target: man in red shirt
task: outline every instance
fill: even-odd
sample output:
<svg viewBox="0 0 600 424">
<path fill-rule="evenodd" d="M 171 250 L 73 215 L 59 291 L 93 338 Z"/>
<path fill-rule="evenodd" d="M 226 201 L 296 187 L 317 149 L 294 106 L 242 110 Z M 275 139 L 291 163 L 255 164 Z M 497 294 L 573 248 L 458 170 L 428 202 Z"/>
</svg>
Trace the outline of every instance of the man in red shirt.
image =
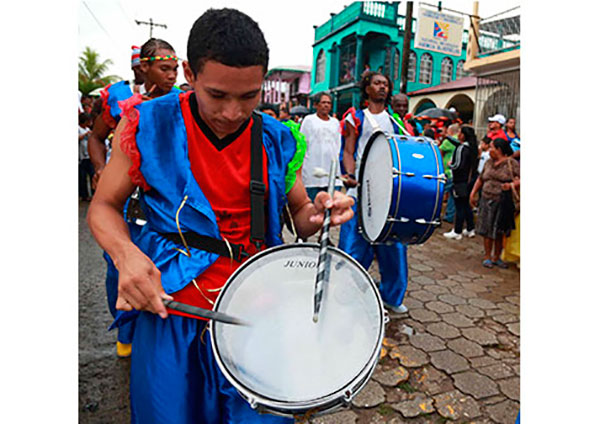
<svg viewBox="0 0 600 424">
<path fill-rule="evenodd" d="M 353 199 L 339 192 L 332 198 L 323 191 L 311 202 L 302 183 L 301 170 L 292 165 L 297 143 L 287 127 L 268 116 L 251 114 L 260 100 L 262 86 L 268 67 L 268 48 L 258 24 L 245 14 L 233 9 L 209 9 L 194 23 L 188 41 L 188 60 L 182 63 L 186 80 L 194 90 L 178 95 L 168 95 L 139 104 L 124 105 L 122 118 L 116 129 L 112 158 L 102 173 L 88 215 L 88 223 L 97 241 L 111 257 L 119 273 L 119 293 L 116 305 L 120 311 L 138 311 L 131 364 L 131 400 L 132 422 L 169 424 L 263 422 L 278 423 L 294 421 L 268 414 L 260 415 L 246 403 L 219 371 L 206 338 L 202 336 L 206 323 L 165 308 L 163 300 L 180 300 L 198 307 L 210 308 L 227 279 L 237 266 L 232 255 L 211 259 L 209 248 L 175 244 L 168 236 L 179 230 L 178 240 L 182 233 L 204 237 L 228 246 L 241 246 L 246 253 L 253 254 L 267 246 L 280 244 L 281 217 L 287 202 L 298 236 L 305 238 L 317 232 L 323 223 L 325 209 L 331 209 L 331 225 L 339 225 L 351 219 Z M 265 204 L 264 237 L 252 240 L 251 194 L 256 195 L 250 152 L 255 122 L 262 123 L 262 151 L 251 158 L 262 157 L 262 193 Z M 123 205 L 137 185 L 143 189 L 143 205 L 148 221 L 137 244 L 133 244 L 122 215 Z"/>
<path fill-rule="evenodd" d="M 492 140 L 496 138 L 501 138 L 507 141 L 506 135 L 502 128 L 506 122 L 506 118 L 501 114 L 497 114 L 488 118 L 488 131 L 487 136 Z"/>
</svg>

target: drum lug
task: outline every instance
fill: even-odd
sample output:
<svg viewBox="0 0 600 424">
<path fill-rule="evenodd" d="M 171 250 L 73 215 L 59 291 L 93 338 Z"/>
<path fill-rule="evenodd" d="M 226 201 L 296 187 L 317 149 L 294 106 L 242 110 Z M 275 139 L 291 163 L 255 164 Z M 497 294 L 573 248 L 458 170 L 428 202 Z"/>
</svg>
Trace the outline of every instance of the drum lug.
<svg viewBox="0 0 600 424">
<path fill-rule="evenodd" d="M 390 321 L 390 319 L 388 311 L 384 309 L 384 315 L 383 317 L 384 325 L 388 324 Z"/>
<path fill-rule="evenodd" d="M 344 394 L 344 396 L 342 400 L 346 406 L 350 405 L 354 396 L 351 390 L 347 390 Z"/>
<path fill-rule="evenodd" d="M 248 398 L 248 402 L 251 408 L 255 410 L 258 408 L 258 404 L 255 398 Z"/>
</svg>

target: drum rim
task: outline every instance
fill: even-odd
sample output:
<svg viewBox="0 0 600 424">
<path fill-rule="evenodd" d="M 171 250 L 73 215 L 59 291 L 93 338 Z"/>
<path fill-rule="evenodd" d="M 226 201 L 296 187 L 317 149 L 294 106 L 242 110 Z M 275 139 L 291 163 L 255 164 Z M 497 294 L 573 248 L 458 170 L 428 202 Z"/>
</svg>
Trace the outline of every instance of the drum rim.
<svg viewBox="0 0 600 424">
<path fill-rule="evenodd" d="M 386 230 L 386 226 L 390 223 L 385 223 L 379 235 L 374 239 L 371 238 L 366 234 L 364 221 L 361 207 L 362 201 L 362 189 L 363 185 L 362 182 L 364 174 L 364 169 L 366 165 L 366 161 L 365 160 L 371 148 L 375 141 L 380 135 L 384 136 L 389 146 L 389 141 L 390 137 L 384 130 L 375 130 L 372 134 L 366 144 L 361 159 L 359 170 L 359 186 L 357 192 L 357 208 L 359 223 L 359 228 L 362 228 L 361 234 L 368 242 L 373 243 L 380 241 L 382 235 Z M 392 197 L 395 187 L 396 181 L 392 181 Z M 393 202 L 390 202 L 390 209 L 393 205 Z M 388 207 L 388 217 L 390 211 Z M 392 159 L 393 157 L 393 151 L 392 153 Z"/>
<path fill-rule="evenodd" d="M 373 373 L 379 357 L 384 336 L 385 329 L 386 315 L 380 293 L 372 278 L 360 263 L 348 254 L 337 247 L 329 246 L 330 249 L 340 254 L 354 264 L 366 278 L 375 295 L 380 313 L 379 321 L 380 327 L 378 338 L 369 360 L 363 367 L 342 389 L 316 399 L 298 402 L 273 399 L 262 395 L 248 388 L 241 382 L 228 370 L 220 356 L 218 345 L 216 341 L 214 322 L 209 322 L 209 330 L 213 355 L 220 370 L 226 378 L 250 404 L 254 408 L 260 408 L 284 414 L 295 414 L 301 411 L 305 412 L 323 405 L 329 405 L 328 410 L 332 409 L 335 401 L 340 403 L 350 389 L 351 396 L 348 402 L 356 395 L 356 389 L 364 387 L 368 379 Z M 227 289 L 239 274 L 252 263 L 273 252 L 293 248 L 313 248 L 319 250 L 320 246 L 316 243 L 296 243 L 292 244 L 284 244 L 271 247 L 254 255 L 245 262 L 230 276 L 220 292 L 212 309 L 218 312 L 218 307 Z"/>
</svg>

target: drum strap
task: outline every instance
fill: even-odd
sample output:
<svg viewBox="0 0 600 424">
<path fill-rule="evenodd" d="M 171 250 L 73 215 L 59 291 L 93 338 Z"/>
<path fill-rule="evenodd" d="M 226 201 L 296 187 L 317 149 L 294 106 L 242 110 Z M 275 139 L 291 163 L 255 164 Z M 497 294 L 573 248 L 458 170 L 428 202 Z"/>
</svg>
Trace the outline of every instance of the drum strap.
<svg viewBox="0 0 600 424">
<path fill-rule="evenodd" d="M 250 183 L 251 229 L 250 240 L 259 250 L 264 243 L 265 227 L 265 199 L 266 187 L 263 181 L 263 134 L 262 115 L 253 112 L 253 124 L 251 130 L 251 168 Z M 161 233 L 162 236 L 175 243 L 181 244 L 183 237 L 189 246 L 225 257 L 229 257 L 239 262 L 250 256 L 242 244 L 233 244 L 226 241 L 198 234 L 194 232 L 186 232 L 181 235 L 180 233 Z"/>
<path fill-rule="evenodd" d="M 244 248 L 243 244 L 236 244 L 230 243 L 208 236 L 201 235 L 194 232 L 185 232 L 183 235 L 187 244 L 192 247 L 222 256 L 226 257 L 230 257 L 237 262 L 241 262 L 250 255 Z M 171 241 L 178 244 L 181 244 L 181 237 L 179 233 L 161 233 L 162 236 Z"/>
<path fill-rule="evenodd" d="M 264 242 L 265 228 L 265 221 L 264 212 L 266 187 L 263 181 L 263 166 L 262 162 L 263 156 L 263 142 L 262 137 L 263 133 L 262 128 L 263 127 L 262 116 L 257 113 L 253 113 L 253 125 L 251 129 L 251 171 L 250 192 L 251 214 L 251 232 L 250 241 L 256 245 L 258 251 Z"/>
</svg>

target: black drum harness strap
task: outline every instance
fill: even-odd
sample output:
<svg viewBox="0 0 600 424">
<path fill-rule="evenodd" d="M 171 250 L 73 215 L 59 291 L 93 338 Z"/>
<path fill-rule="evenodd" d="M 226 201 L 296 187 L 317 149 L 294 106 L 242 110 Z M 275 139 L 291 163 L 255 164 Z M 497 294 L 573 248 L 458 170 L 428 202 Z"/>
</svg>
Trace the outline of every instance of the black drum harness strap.
<svg viewBox="0 0 600 424">
<path fill-rule="evenodd" d="M 253 123 L 251 129 L 251 168 L 250 183 L 251 229 L 250 240 L 259 251 L 264 242 L 265 226 L 265 199 L 266 187 L 263 181 L 263 165 L 262 116 L 257 113 L 252 113 Z M 232 259 L 239 262 L 250 256 L 242 244 L 235 244 L 222 240 L 192 232 L 176 233 L 161 233 L 161 235 L 172 242 L 189 246 Z"/>
</svg>

